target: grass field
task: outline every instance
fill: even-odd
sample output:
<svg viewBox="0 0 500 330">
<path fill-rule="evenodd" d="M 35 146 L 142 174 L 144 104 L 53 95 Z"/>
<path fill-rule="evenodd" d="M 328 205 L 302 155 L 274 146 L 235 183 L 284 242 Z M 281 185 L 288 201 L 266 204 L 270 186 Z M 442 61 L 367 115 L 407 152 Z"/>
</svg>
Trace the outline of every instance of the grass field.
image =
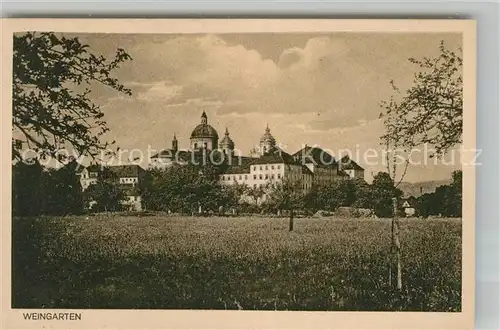
<svg viewBox="0 0 500 330">
<path fill-rule="evenodd" d="M 13 219 L 13 307 L 33 308 L 152 308 L 300 310 L 374 310 L 461 311 L 461 219 L 439 219 L 433 220 L 401 219 L 401 232 L 404 291 L 398 294 L 388 284 L 388 259 L 390 247 L 390 220 L 376 219 L 296 219 L 294 232 L 288 232 L 287 219 L 243 218 L 224 218 L 95 216 L 88 219 L 80 217 L 26 219 Z"/>
</svg>

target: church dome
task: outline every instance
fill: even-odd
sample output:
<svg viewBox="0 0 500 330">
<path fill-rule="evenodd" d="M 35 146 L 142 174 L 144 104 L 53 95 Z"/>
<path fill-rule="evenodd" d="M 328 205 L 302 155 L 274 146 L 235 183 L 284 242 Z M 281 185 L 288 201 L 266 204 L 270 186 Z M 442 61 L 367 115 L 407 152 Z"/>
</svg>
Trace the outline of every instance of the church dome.
<svg viewBox="0 0 500 330">
<path fill-rule="evenodd" d="M 191 134 L 191 139 L 202 138 L 207 138 L 218 139 L 218 135 L 216 130 L 211 126 L 207 123 L 207 116 L 205 112 L 202 113 L 201 120 L 202 118 L 201 124 L 195 127 Z"/>
<path fill-rule="evenodd" d="M 191 134 L 191 138 L 213 138 L 218 139 L 218 134 L 216 130 L 211 126 L 207 124 L 199 124 L 199 125 L 195 127 Z"/>
</svg>

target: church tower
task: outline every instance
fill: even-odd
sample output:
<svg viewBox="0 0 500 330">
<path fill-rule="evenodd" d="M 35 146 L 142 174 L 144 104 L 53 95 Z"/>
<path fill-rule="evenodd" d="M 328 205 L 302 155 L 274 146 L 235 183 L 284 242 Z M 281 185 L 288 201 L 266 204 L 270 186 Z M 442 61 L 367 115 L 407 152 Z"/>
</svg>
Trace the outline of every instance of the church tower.
<svg viewBox="0 0 500 330">
<path fill-rule="evenodd" d="M 271 135 L 270 130 L 268 125 L 267 124 L 266 129 L 264 135 L 261 137 L 260 142 L 260 151 L 261 155 L 263 155 L 267 154 L 271 151 L 276 147 L 276 142 L 275 138 Z"/>
<path fill-rule="evenodd" d="M 235 145 L 233 140 L 230 138 L 229 133 L 227 127 L 226 128 L 225 135 L 223 139 L 221 141 L 219 145 L 219 148 L 227 155 L 231 155 L 233 154 Z"/>
<path fill-rule="evenodd" d="M 172 150 L 175 154 L 178 150 L 178 141 L 174 132 L 172 143 Z"/>
</svg>

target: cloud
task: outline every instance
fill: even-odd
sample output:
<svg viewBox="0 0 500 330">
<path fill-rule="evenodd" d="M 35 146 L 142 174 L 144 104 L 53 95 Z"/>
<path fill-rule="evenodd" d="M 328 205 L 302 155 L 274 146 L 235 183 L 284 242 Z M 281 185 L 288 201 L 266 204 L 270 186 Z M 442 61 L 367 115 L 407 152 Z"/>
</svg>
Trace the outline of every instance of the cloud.
<svg viewBox="0 0 500 330">
<path fill-rule="evenodd" d="M 428 55 L 428 49 L 437 49 L 438 42 L 427 42 L 424 47 L 414 48 L 415 43 L 423 36 L 411 37 L 403 36 L 338 34 L 329 36 L 311 37 L 302 47 L 293 45 L 283 50 L 276 62 L 262 56 L 254 44 L 252 49 L 242 44 L 228 43 L 221 37 L 213 35 L 171 36 L 167 38 L 154 38 L 135 43 L 128 49 L 134 59 L 133 64 L 122 70 L 121 74 L 130 81 L 137 101 L 157 102 L 159 108 L 189 106 L 186 111 L 200 112 L 206 107 L 217 108 L 216 114 L 221 116 L 233 113 L 275 113 L 292 114 L 309 113 L 318 115 L 305 125 L 311 129 L 327 131 L 332 128 L 356 125 L 361 120 L 376 119 L 380 111 L 379 102 L 391 95 L 389 81 L 394 78 L 404 83 L 411 80 L 412 67 L 407 58 L 422 53 Z"/>
<path fill-rule="evenodd" d="M 163 102 L 173 98 L 178 95 L 182 93 L 183 88 L 179 85 L 172 84 L 166 81 L 163 81 L 144 85 L 142 87 L 150 85 L 146 89 L 137 93 L 136 99 L 141 101 L 152 102 L 159 100 Z"/>
<path fill-rule="evenodd" d="M 201 98 L 191 98 L 193 99 L 188 99 L 183 102 L 177 103 L 170 103 L 165 106 L 172 108 L 188 106 L 192 106 L 198 108 L 217 108 L 223 105 L 223 102 L 217 100 L 213 100 Z"/>
</svg>

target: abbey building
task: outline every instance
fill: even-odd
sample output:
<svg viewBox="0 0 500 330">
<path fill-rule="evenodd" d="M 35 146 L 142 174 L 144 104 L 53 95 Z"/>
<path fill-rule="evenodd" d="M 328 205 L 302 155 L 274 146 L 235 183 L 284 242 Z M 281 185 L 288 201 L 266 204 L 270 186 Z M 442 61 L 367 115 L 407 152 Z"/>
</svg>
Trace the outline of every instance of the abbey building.
<svg viewBox="0 0 500 330">
<path fill-rule="evenodd" d="M 201 116 L 201 122 L 193 130 L 190 136 L 189 150 L 180 150 L 175 134 L 173 138 L 171 148 L 165 149 L 151 157 L 149 164 L 150 168 L 164 169 L 174 165 L 186 165 L 200 160 L 199 155 L 209 155 L 212 162 L 219 164 L 224 163 L 224 169 L 220 176 L 221 183 L 229 185 L 237 183 L 255 188 L 263 187 L 270 183 L 286 180 L 299 182 L 305 194 L 315 185 L 325 185 L 335 181 L 351 178 L 364 178 L 364 169 L 346 155 L 338 160 L 321 148 L 305 146 L 293 154 L 288 153 L 279 148 L 276 141 L 268 125 L 259 141 L 259 147 L 256 155 L 248 156 L 239 155 L 235 153 L 235 144 L 227 128 L 221 141 L 216 129 L 209 124 L 207 115 L 204 111 Z"/>
</svg>

